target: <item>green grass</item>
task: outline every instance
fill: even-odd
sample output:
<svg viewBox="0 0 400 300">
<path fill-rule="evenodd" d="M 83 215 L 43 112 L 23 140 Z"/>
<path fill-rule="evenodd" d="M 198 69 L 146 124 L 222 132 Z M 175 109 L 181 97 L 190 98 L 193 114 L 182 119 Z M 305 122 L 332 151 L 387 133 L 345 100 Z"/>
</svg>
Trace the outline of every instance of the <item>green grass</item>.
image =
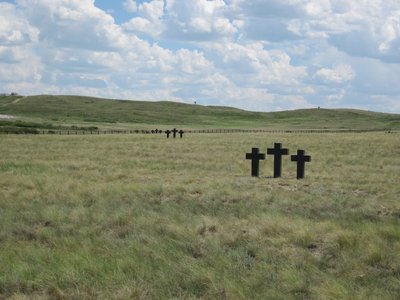
<svg viewBox="0 0 400 300">
<path fill-rule="evenodd" d="M 161 136 L 2 136 L 0 145 L 0 298 L 27 299 L 271 299 L 398 299 L 400 295 L 400 189 L 400 143 L 397 134 L 367 133 L 363 134 L 257 134 L 187 135 L 184 139 L 168 140 Z M 286 156 L 283 163 L 283 178 L 272 179 L 272 157 L 261 164 L 261 178 L 250 178 L 250 162 L 243 158 L 254 146 L 265 150 L 280 141 L 294 154 L 297 149 L 305 149 L 312 157 L 312 162 L 306 165 L 306 180 L 296 180 L 295 164 Z"/>
<path fill-rule="evenodd" d="M 43 95 L 26 97 L 18 96 L 0 97 L 0 114 L 7 114 L 27 118 L 31 121 L 61 125 L 95 126 L 103 128 L 144 128 L 155 125 L 169 125 L 184 126 L 188 128 L 250 128 L 291 129 L 295 128 L 308 129 L 400 129 L 400 115 L 369 112 L 365 111 L 338 109 L 334 110 L 328 109 L 311 109 L 268 113 L 252 112 L 226 107 L 210 107 L 170 102 L 154 102 L 110 100 L 77 96 L 48 96 Z"/>
<path fill-rule="evenodd" d="M 99 128 L 95 126 L 91 126 L 89 127 L 72 125 L 66 126 L 58 125 L 54 125 L 50 123 L 44 123 L 28 121 L 20 120 L 0 120 L 0 133 L 7 134 L 7 133 L 20 134 L 39 134 L 42 130 L 55 132 L 55 130 L 68 131 L 68 130 L 77 131 L 97 131 Z"/>
</svg>

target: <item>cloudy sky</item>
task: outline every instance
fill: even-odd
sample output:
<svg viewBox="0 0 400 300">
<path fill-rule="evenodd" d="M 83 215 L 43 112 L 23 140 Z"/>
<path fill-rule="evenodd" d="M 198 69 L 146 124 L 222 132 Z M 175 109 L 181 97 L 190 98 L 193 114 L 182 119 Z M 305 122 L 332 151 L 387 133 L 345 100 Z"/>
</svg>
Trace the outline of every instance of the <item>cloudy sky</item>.
<svg viewBox="0 0 400 300">
<path fill-rule="evenodd" d="M 123 99 L 167 100 L 208 105 L 224 105 L 259 111 L 270 111 L 314 107 L 346 107 L 400 113 L 400 0 L 135 0 L 11 0 L 0 2 L 0 93 L 14 91 L 24 95 L 41 94 L 74 94 Z"/>
</svg>

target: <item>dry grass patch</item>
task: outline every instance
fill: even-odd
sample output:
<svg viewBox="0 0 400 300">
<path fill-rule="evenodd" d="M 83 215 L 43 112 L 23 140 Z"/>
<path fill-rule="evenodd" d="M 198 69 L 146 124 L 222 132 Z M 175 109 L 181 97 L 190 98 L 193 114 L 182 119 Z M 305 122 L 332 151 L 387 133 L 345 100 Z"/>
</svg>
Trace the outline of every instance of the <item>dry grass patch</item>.
<svg viewBox="0 0 400 300">
<path fill-rule="evenodd" d="M 0 144 L 0 294 L 4 298 L 23 299 L 27 298 L 146 299 L 172 298 L 177 299 L 366 299 L 395 299 L 400 297 L 400 240 L 399 219 L 400 144 L 395 135 L 375 134 L 288 135 L 268 134 L 188 135 L 184 139 L 167 140 L 162 136 L 36 136 L 32 137 L 4 136 Z M 272 157 L 261 163 L 261 178 L 250 178 L 250 162 L 245 160 L 245 155 L 253 146 L 265 150 L 280 141 L 293 154 L 299 148 L 312 155 L 312 162 L 306 166 L 306 180 L 296 180 L 295 164 L 284 158 L 282 179 L 272 179 Z"/>
</svg>

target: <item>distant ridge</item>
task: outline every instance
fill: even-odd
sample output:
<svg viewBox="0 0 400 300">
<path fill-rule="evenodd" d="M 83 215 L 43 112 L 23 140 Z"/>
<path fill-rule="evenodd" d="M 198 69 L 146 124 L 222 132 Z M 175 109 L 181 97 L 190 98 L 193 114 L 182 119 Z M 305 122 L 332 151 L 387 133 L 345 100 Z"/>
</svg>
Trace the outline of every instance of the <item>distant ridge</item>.
<svg viewBox="0 0 400 300">
<path fill-rule="evenodd" d="M 72 123 L 111 124 L 116 123 L 162 125 L 179 125 L 193 128 L 200 127 L 229 128 L 258 128 L 315 129 L 400 129 L 400 115 L 349 109 L 302 109 L 298 110 L 266 113 L 260 112 L 251 112 L 235 108 L 178 103 L 166 101 L 155 102 L 141 101 L 114 100 L 80 96 L 63 96 L 39 95 L 37 96 L 0 96 L 0 114 L 16 116 L 26 118 L 35 118 L 44 121 L 60 122 L 67 124 Z"/>
</svg>

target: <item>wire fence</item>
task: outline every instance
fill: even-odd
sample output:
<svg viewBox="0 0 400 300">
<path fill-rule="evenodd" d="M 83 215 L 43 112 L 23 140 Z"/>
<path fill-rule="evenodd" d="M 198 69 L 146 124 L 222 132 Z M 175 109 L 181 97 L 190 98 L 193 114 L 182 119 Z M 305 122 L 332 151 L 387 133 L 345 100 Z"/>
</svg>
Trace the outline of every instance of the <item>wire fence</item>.
<svg viewBox="0 0 400 300">
<path fill-rule="evenodd" d="M 287 134 L 296 133 L 317 134 L 326 133 L 357 133 L 380 132 L 391 134 L 397 133 L 400 131 L 388 129 L 312 129 L 199 129 L 194 130 L 184 130 L 184 134 L 212 134 L 251 133 L 289 133 Z M 14 134 L 33 135 L 31 134 L 48 135 L 99 135 L 132 134 L 156 135 L 165 134 L 165 130 L 154 129 L 156 130 L 34 130 L 25 132 L 11 131 L 6 131 L 0 132 L 0 134 L 10 135 Z"/>
</svg>

